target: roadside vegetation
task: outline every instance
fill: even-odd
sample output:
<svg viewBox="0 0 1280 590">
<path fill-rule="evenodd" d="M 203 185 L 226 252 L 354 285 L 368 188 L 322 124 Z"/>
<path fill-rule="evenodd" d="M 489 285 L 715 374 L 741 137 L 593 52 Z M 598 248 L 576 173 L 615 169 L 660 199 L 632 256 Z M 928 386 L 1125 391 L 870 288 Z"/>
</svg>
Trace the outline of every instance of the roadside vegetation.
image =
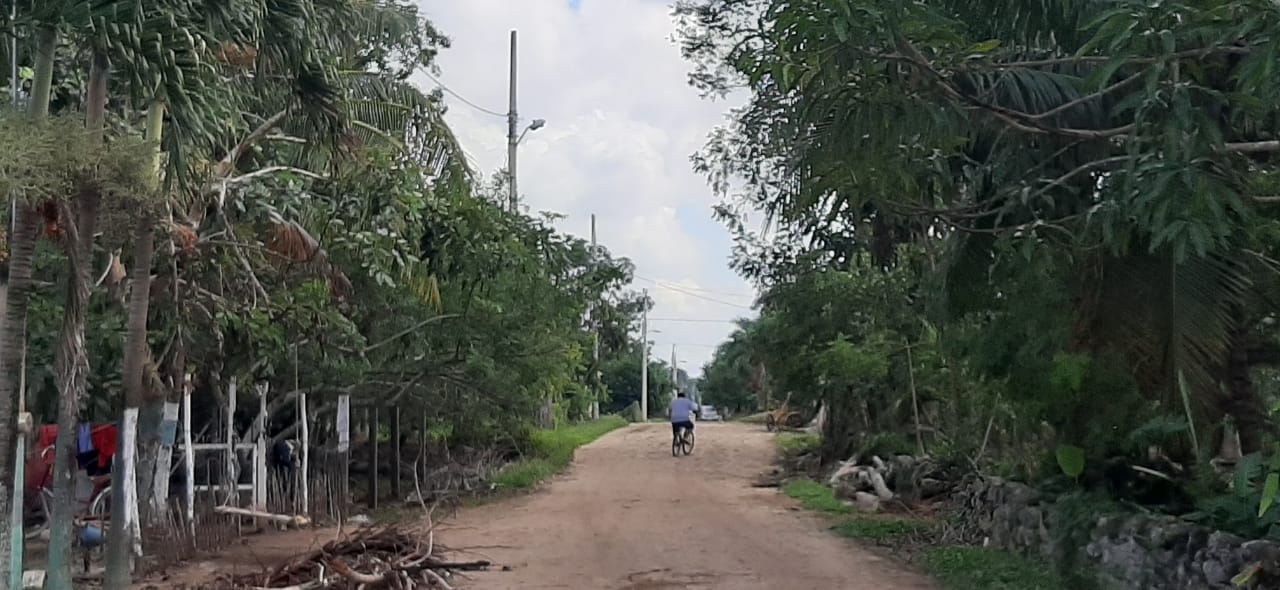
<svg viewBox="0 0 1280 590">
<path fill-rule="evenodd" d="M 794 479 L 785 483 L 782 489 L 783 493 L 792 498 L 800 501 L 802 507 L 808 510 L 831 514 L 845 514 L 850 512 L 850 508 L 842 501 L 836 497 L 832 489 L 826 486 L 808 479 Z"/>
<path fill-rule="evenodd" d="M 804 509 L 827 515 L 833 523 L 831 529 L 838 536 L 866 544 L 894 549 L 895 558 L 916 564 L 940 583 L 945 590 L 1069 590 L 1067 586 L 1052 569 L 1007 551 L 989 548 L 937 544 L 936 535 L 944 523 L 892 513 L 861 514 L 837 497 L 830 487 L 808 479 L 796 478 L 783 484 L 782 493 L 799 501 Z"/>
<path fill-rule="evenodd" d="M 572 462 L 575 450 L 629 423 L 623 417 L 610 415 L 595 421 L 580 423 L 558 429 L 534 431 L 530 436 L 528 449 L 521 458 L 503 468 L 490 479 L 500 490 L 523 490 L 532 488 L 566 469 Z"/>
<path fill-rule="evenodd" d="M 445 118 L 443 92 L 414 83 L 451 42 L 408 0 L 354 0 L 221 3 L 217 10 L 192 2 L 47 2 L 6 4 L 16 55 L 6 43 L 2 61 L 15 65 L 17 88 L 5 77 L 0 87 L 18 106 L 0 113 L 0 228 L 0 417 L 0 514 L 10 514 L 19 388 L 36 425 L 60 424 L 58 449 L 70 449 L 76 423 L 133 425 L 121 416 L 140 415 L 136 465 L 119 465 L 111 497 L 123 497 L 127 479 L 146 491 L 168 482 L 169 457 L 159 457 L 165 403 L 179 401 L 189 383 L 193 431 L 218 433 L 232 395 L 238 399 L 232 431 L 237 443 L 257 438 L 258 387 L 266 389 L 268 445 L 298 438 L 298 394 L 306 391 L 313 447 L 333 446 L 338 399 L 347 394 L 355 407 L 395 409 L 399 442 L 420 441 L 445 485 L 474 488 L 473 477 L 455 463 L 483 456 L 484 466 L 526 447 L 535 458 L 503 475 L 510 484 L 530 485 L 563 467 L 571 444 L 539 431 L 619 411 L 638 402 L 641 347 L 631 335 L 652 301 L 631 286 L 633 265 L 606 248 L 555 229 L 554 217 L 513 211 L 506 202 L 508 175 L 485 176 L 472 168 Z M 49 588 L 71 588 L 74 456 L 59 451 L 53 476 Z M 126 527 L 110 527 L 108 588 L 128 587 Z M 391 440 L 386 411 L 381 426 L 367 424 L 356 410 L 353 457 L 373 456 L 364 440 Z M 650 407 L 661 408 L 672 387 L 670 367 L 655 359 L 650 367 Z M 144 493 L 139 515 L 147 525 L 166 522 L 168 496 Z M 10 518 L 0 519 L 0 554 L 9 555 Z M 0 588 L 9 582 L 9 560 L 0 560 Z M 385 465 L 353 460 L 363 470 L 401 469 Z"/>
<path fill-rule="evenodd" d="M 775 438 L 775 442 L 783 458 L 799 456 L 808 453 L 816 452 L 819 448 L 821 443 L 821 437 L 815 434 L 801 433 L 779 433 Z"/>
<path fill-rule="evenodd" d="M 1151 3 L 783 1 L 779 0 L 682 0 L 676 10 L 693 84 L 710 97 L 746 90 L 748 103 L 712 134 L 694 163 L 722 197 L 715 214 L 737 239 L 733 267 L 759 288 L 758 317 L 742 320 L 703 370 L 705 400 L 747 414 L 786 406 L 806 423 L 823 410 L 817 461 L 828 470 L 851 459 L 866 475 L 923 472 L 917 495 L 939 494 L 973 474 L 997 475 L 1033 486 L 1049 498 L 1098 497 L 1109 510 L 1167 515 L 1249 538 L 1280 540 L 1280 209 L 1280 106 L 1271 99 L 1280 83 L 1274 60 L 1280 5 L 1262 0 Z M 989 556 L 956 550 L 936 564 Z M 800 485 L 805 503 L 822 505 L 815 490 Z M 778 443 L 790 452 L 799 442 L 784 438 Z"/>
</svg>

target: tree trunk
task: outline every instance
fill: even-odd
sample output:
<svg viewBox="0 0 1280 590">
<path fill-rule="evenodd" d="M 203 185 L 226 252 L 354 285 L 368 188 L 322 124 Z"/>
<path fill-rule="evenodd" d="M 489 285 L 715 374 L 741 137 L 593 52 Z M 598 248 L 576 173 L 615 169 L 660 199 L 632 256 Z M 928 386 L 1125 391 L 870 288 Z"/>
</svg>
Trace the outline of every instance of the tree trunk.
<svg viewBox="0 0 1280 590">
<path fill-rule="evenodd" d="M 86 386 L 88 363 L 84 342 L 84 333 L 91 275 L 88 252 L 93 229 L 92 215 L 96 214 L 97 196 L 82 196 L 78 199 L 81 213 L 77 221 L 68 223 L 65 237 L 67 254 L 71 270 L 60 345 L 55 359 L 55 370 L 59 392 L 58 428 L 54 466 L 50 545 L 45 586 L 46 590 L 72 590 L 71 562 L 69 558 L 72 542 L 72 528 L 75 511 L 76 435 L 80 405 Z M 64 214 L 69 218 L 74 214 L 70 206 L 64 208 Z"/>
<path fill-rule="evenodd" d="M 13 228 L 9 240 L 3 320 L 0 324 L 0 419 L 3 423 L 0 427 L 0 590 L 8 590 L 13 579 L 10 569 L 11 551 L 16 550 L 20 559 L 21 543 L 14 547 L 12 536 L 21 525 L 10 520 L 12 494 L 21 494 L 24 486 L 20 483 L 10 491 L 10 485 L 14 480 L 15 406 L 26 339 L 26 324 L 32 273 L 32 265 L 39 215 L 29 204 L 21 203 L 16 207 Z M 58 35 L 56 28 L 42 28 L 36 32 L 37 47 L 29 115 L 36 120 L 47 118 Z M 21 570 L 17 574 L 20 583 Z"/>
<path fill-rule="evenodd" d="M 129 518 L 138 511 L 136 493 L 124 493 L 131 483 L 133 491 L 140 490 L 149 491 L 153 487 L 155 456 L 159 447 L 159 425 L 164 399 L 149 395 L 145 375 L 149 352 L 147 340 L 147 326 L 150 298 L 150 280 L 154 255 L 153 216 L 145 210 L 138 219 L 134 232 L 132 266 L 130 270 L 127 329 L 122 372 L 127 420 L 123 421 L 119 437 L 121 450 L 128 445 L 135 445 L 134 453 L 123 455 L 112 481 L 112 498 L 127 500 L 112 502 L 112 522 L 118 523 L 130 521 L 131 527 L 110 527 L 108 539 L 105 587 L 109 590 L 126 590 L 132 582 L 129 549 L 138 542 L 140 523 Z M 156 152 L 153 167 L 157 188 L 160 184 L 159 152 L 165 107 L 164 102 L 152 101 L 147 116 L 146 138 Z M 154 499 L 149 505 L 154 507 L 157 500 L 163 506 L 164 498 Z M 132 457 L 140 458 L 137 466 L 127 459 Z M 140 432 L 128 432 L 136 427 Z M 145 403 L 146 410 L 139 412 Z M 148 517 L 155 510 L 148 510 Z"/>
<path fill-rule="evenodd" d="M 855 429 L 856 410 L 859 400 L 854 396 L 852 387 L 828 386 L 823 404 L 827 411 L 824 421 L 821 440 L 820 455 L 822 464 L 828 464 L 848 459 L 854 447 L 853 441 Z"/>
<path fill-rule="evenodd" d="M 8 588 L 11 582 L 10 553 L 13 549 L 13 527 L 22 525 L 9 520 L 14 495 L 23 493 L 23 483 L 14 481 L 15 465 L 16 418 L 17 400 L 21 378 L 22 357 L 26 342 L 26 323 L 32 274 L 32 262 L 39 218 L 39 213 L 26 204 L 19 204 L 9 241 L 6 297 L 0 342 L 0 524 L 0 590 Z"/>
<path fill-rule="evenodd" d="M 147 317 L 149 310 L 149 287 L 151 266 L 154 250 L 151 217 L 144 215 L 137 223 L 134 238 L 134 255 L 131 269 L 126 342 L 123 364 L 123 380 L 126 412 L 138 413 L 147 399 L 144 371 L 148 354 L 147 341 Z M 108 536 L 106 589 L 123 590 L 130 584 L 129 551 L 133 531 L 120 527 L 110 527 Z M 137 440 L 139 464 L 147 462 L 150 441 L 158 437 L 145 435 L 149 430 L 146 425 L 151 422 L 149 412 L 141 412 L 138 421 L 124 420 L 119 438 L 121 446 Z M 150 490 L 144 469 L 136 469 L 126 461 L 121 461 L 112 479 L 112 498 L 126 498 L 125 487 L 128 479 L 135 478 L 137 489 Z M 133 509 L 125 501 L 112 502 L 112 522 L 125 522 L 128 518 L 125 511 Z M 141 434 L 124 432 L 126 428 L 140 425 Z"/>
<path fill-rule="evenodd" d="M 1239 436 L 1240 449 L 1244 455 L 1261 451 L 1267 437 L 1276 433 L 1276 427 L 1268 418 L 1266 406 L 1253 381 L 1249 353 L 1249 334 L 1242 317 L 1234 330 L 1225 368 L 1225 398 L 1221 401 L 1220 411 L 1232 418 Z M 1236 315 L 1243 316 L 1244 312 L 1241 308 Z"/>
<path fill-rule="evenodd" d="M 73 519 L 75 514 L 76 431 L 81 401 L 86 391 L 89 366 L 84 336 L 91 281 L 91 257 L 101 194 L 95 189 L 80 191 L 75 198 L 75 206 L 63 206 L 63 215 L 66 219 L 65 246 L 70 270 L 61 341 L 55 360 L 55 372 L 59 390 L 58 430 L 54 466 L 54 488 L 47 572 L 45 583 L 46 590 L 72 590 L 71 559 Z M 105 53 L 95 52 L 88 82 L 86 114 L 86 128 L 100 139 L 104 126 L 110 64 Z"/>
</svg>

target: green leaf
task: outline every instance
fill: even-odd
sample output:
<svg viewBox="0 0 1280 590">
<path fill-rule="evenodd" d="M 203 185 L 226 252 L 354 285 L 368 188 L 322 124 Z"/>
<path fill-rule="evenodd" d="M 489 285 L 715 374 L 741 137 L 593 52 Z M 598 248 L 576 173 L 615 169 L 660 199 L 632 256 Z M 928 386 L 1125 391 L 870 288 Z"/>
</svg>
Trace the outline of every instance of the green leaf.
<svg viewBox="0 0 1280 590">
<path fill-rule="evenodd" d="M 833 25 L 836 37 L 842 43 L 848 42 L 849 38 L 849 26 L 847 21 L 843 19 L 836 19 L 833 23 Z"/>
<path fill-rule="evenodd" d="M 1059 466 L 1063 473 L 1072 478 L 1077 479 L 1083 474 L 1085 466 L 1085 452 L 1079 447 L 1068 445 L 1060 445 L 1056 450 L 1056 458 Z"/>
<path fill-rule="evenodd" d="M 987 41 L 981 42 L 974 45 L 969 49 L 968 53 L 989 53 L 1000 47 L 1000 41 L 997 39 L 992 39 Z"/>
<path fill-rule="evenodd" d="M 1258 513 L 1258 517 L 1261 518 L 1267 513 L 1274 503 L 1278 495 L 1280 495 L 1280 473 L 1269 473 L 1265 481 Z"/>
</svg>

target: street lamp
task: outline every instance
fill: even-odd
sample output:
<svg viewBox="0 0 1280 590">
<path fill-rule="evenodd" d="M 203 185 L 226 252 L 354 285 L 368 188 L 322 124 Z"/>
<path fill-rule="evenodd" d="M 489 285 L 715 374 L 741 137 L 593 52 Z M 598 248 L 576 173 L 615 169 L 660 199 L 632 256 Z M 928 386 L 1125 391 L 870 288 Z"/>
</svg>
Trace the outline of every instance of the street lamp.
<svg viewBox="0 0 1280 590">
<path fill-rule="evenodd" d="M 531 131 L 535 131 L 545 126 L 547 122 L 543 119 L 535 119 L 524 129 L 517 140 L 517 145 L 523 140 L 525 135 Z"/>
</svg>

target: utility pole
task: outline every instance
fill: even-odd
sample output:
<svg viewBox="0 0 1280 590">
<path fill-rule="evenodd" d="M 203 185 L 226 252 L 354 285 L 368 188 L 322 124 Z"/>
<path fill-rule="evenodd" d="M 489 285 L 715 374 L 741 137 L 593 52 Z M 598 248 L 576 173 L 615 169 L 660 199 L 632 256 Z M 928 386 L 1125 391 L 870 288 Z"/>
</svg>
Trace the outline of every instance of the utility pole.
<svg viewBox="0 0 1280 590">
<path fill-rule="evenodd" d="M 517 31 L 512 30 L 510 34 L 510 62 L 509 85 L 508 136 L 508 154 L 509 208 L 513 213 L 517 211 L 518 203 L 517 170 L 518 119 L 517 106 Z"/>
<path fill-rule="evenodd" d="M 592 303 L 591 312 L 591 319 L 593 334 L 593 360 L 591 416 L 592 420 L 599 419 L 600 365 L 600 341 L 598 317 L 598 301 Z M 592 213 L 591 221 L 592 269 L 596 269 L 597 261 L 596 215 Z"/>
<path fill-rule="evenodd" d="M 679 386 L 676 350 L 676 344 L 672 344 L 671 364 L 672 392 L 673 399 L 674 398 Z"/>
<path fill-rule="evenodd" d="M 647 293 L 647 289 L 642 290 L 644 305 L 642 313 L 642 339 L 641 337 L 642 351 L 641 384 L 641 397 L 640 402 L 642 421 L 647 422 L 648 418 L 648 343 L 647 336 L 648 332 L 647 327 L 647 306 L 648 300 Z"/>
<path fill-rule="evenodd" d="M 10 74 L 11 92 L 11 105 L 16 112 L 18 105 L 19 92 L 18 85 L 19 75 L 17 47 L 17 35 L 16 31 L 17 27 L 17 3 L 15 2 L 11 5 L 10 20 L 11 27 L 10 36 L 11 40 L 10 44 L 11 68 Z"/>
</svg>

